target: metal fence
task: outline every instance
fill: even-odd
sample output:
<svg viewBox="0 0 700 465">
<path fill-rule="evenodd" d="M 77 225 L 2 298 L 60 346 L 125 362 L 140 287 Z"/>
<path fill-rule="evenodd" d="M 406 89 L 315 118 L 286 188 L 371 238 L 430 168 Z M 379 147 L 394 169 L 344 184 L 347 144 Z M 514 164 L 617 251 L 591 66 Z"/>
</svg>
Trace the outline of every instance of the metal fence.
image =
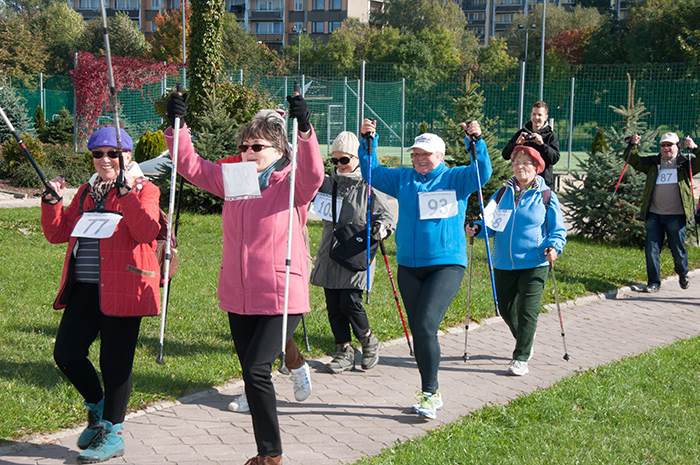
<svg viewBox="0 0 700 465">
<path fill-rule="evenodd" d="M 645 119 L 651 126 L 697 136 L 700 123 L 700 63 L 676 64 L 583 66 L 546 66 L 544 92 L 554 130 L 560 138 L 562 157 L 554 169 L 576 168 L 576 156 L 584 153 L 591 143 L 597 127 L 607 128 L 621 124 L 620 118 L 609 106 L 627 106 L 630 80 L 634 82 L 634 99 L 644 103 L 649 113 Z M 365 102 L 364 115 L 377 120 L 380 143 L 388 154 L 402 156 L 424 123 L 431 132 L 441 133 L 445 118 L 454 112 L 453 100 L 463 95 L 467 76 L 479 85 L 485 99 L 484 114 L 489 118 L 498 117 L 494 130 L 498 138 L 498 149 L 502 148 L 519 126 L 519 121 L 528 121 L 530 106 L 539 98 L 539 70 L 535 63 L 528 63 L 523 74 L 522 67 L 490 77 L 465 70 L 450 73 L 450 78 L 431 80 L 431 71 L 402 65 L 367 63 L 364 82 Z M 324 64 L 306 65 L 302 63 L 300 76 L 269 76 L 256 71 L 232 70 L 226 74 L 226 78 L 263 88 L 281 108 L 285 105 L 295 79 L 306 85 L 305 95 L 312 113 L 312 121 L 322 147 L 328 145 L 341 130 L 359 131 L 360 112 L 361 64 L 339 70 L 338 65 Z M 69 78 L 61 76 L 13 78 L 10 82 L 25 99 L 29 116 L 41 105 L 48 120 L 64 107 L 73 113 L 73 93 Z M 178 80 L 179 76 L 164 76 L 163 82 L 145 88 L 143 92 L 123 91 L 119 93 L 125 124 L 136 138 L 144 131 L 154 129 L 162 122 L 150 104 Z M 524 116 L 520 112 L 521 98 L 524 103 Z"/>
</svg>

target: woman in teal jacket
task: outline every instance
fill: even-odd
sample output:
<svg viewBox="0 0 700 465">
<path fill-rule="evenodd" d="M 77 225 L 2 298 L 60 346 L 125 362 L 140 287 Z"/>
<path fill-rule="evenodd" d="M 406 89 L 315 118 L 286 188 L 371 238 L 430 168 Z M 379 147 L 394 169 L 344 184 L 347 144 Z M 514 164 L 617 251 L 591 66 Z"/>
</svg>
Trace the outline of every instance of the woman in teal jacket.
<svg viewBox="0 0 700 465">
<path fill-rule="evenodd" d="M 421 390 L 416 396 L 419 402 L 412 406 L 412 411 L 426 418 L 436 418 L 436 411 L 444 408 L 438 389 L 437 375 L 440 359 L 440 349 L 437 332 L 448 307 L 458 292 L 467 262 L 464 226 L 468 196 L 478 189 L 477 177 L 473 166 L 447 168 L 444 162 L 445 142 L 435 134 L 420 134 L 410 149 L 414 168 L 403 167 L 392 169 L 380 165 L 376 157 L 377 137 L 373 138 L 371 182 L 373 188 L 399 199 L 399 216 L 395 237 L 399 267 L 397 278 L 414 341 L 415 355 L 421 377 Z M 480 139 L 476 144 L 478 168 L 482 187 L 491 176 L 492 169 L 485 143 Z M 359 152 L 363 177 L 368 180 L 368 162 L 367 139 L 363 139 Z M 473 137 L 479 138 L 482 130 L 476 121 L 469 124 L 462 123 L 462 127 Z M 372 120 L 364 119 L 361 134 L 376 133 L 376 127 Z"/>
<path fill-rule="evenodd" d="M 548 272 L 548 267 L 563 250 L 567 235 L 557 197 L 538 174 L 544 170 L 545 164 L 538 151 L 532 147 L 518 146 L 513 150 L 512 167 L 515 176 L 495 193 L 491 200 L 496 208 L 492 215 L 486 213 L 489 237 L 493 237 L 493 248 L 492 252 L 495 284 L 500 313 L 516 340 L 516 344 L 507 374 L 513 376 L 522 376 L 528 372 L 527 363 L 531 356 L 543 291 Z M 478 233 L 483 237 L 481 224 L 466 226 L 466 232 L 471 238 Z"/>
</svg>

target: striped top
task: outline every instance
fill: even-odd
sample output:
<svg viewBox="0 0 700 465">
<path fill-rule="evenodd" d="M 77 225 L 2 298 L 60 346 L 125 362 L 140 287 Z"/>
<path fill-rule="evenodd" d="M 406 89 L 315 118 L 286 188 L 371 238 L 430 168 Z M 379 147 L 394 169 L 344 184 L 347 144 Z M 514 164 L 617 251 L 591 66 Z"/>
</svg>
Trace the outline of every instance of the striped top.
<svg viewBox="0 0 700 465">
<path fill-rule="evenodd" d="M 80 282 L 95 283 L 99 283 L 100 277 L 99 246 L 99 239 L 92 238 L 80 237 L 77 242 L 78 247 L 75 256 L 75 270 L 76 280 Z"/>
</svg>

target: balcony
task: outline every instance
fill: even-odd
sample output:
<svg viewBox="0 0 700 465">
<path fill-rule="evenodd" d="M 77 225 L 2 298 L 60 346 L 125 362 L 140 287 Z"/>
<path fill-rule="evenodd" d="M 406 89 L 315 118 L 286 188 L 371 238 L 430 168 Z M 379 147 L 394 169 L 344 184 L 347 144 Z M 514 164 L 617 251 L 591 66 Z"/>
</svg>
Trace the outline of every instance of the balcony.
<svg viewBox="0 0 700 465">
<path fill-rule="evenodd" d="M 251 21 L 274 20 L 281 20 L 285 12 L 281 10 L 273 11 L 262 11 L 256 10 L 249 12 L 249 18 Z"/>
<path fill-rule="evenodd" d="M 281 34 L 256 34 L 256 38 L 257 37 L 259 41 L 261 41 L 265 43 L 277 43 L 281 44 L 283 39 L 283 35 Z"/>
</svg>

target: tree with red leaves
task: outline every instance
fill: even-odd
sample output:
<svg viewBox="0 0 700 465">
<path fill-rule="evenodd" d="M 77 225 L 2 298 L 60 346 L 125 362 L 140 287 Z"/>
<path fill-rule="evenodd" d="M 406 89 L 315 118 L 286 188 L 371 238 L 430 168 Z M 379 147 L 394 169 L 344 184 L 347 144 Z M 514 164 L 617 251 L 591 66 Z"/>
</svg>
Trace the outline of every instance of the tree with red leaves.
<svg viewBox="0 0 700 465">
<path fill-rule="evenodd" d="M 98 119 L 104 114 L 112 115 L 115 111 L 110 101 L 108 67 L 105 57 L 98 57 L 87 52 L 78 52 L 78 67 L 70 72 L 75 91 L 76 105 L 76 121 L 79 125 L 81 137 L 99 127 Z M 114 76 L 115 88 L 118 93 L 121 89 L 140 90 L 145 101 L 155 102 L 143 93 L 143 87 L 160 81 L 164 74 L 177 75 L 179 68 L 179 63 L 165 64 L 158 62 L 153 62 L 137 58 L 117 57 L 112 57 L 112 65 Z"/>
<path fill-rule="evenodd" d="M 595 29 L 594 27 L 583 27 L 585 28 L 564 31 L 546 43 L 548 49 L 553 50 L 565 59 L 571 65 L 578 65 L 584 62 L 587 46 Z"/>
<path fill-rule="evenodd" d="M 155 24 L 155 30 L 149 40 L 151 47 L 148 58 L 156 61 L 177 62 L 182 60 L 182 11 L 179 9 L 164 9 L 162 13 L 158 13 L 152 22 Z M 188 44 L 190 7 L 188 3 L 184 1 L 185 9 L 185 32 L 186 44 Z"/>
</svg>

